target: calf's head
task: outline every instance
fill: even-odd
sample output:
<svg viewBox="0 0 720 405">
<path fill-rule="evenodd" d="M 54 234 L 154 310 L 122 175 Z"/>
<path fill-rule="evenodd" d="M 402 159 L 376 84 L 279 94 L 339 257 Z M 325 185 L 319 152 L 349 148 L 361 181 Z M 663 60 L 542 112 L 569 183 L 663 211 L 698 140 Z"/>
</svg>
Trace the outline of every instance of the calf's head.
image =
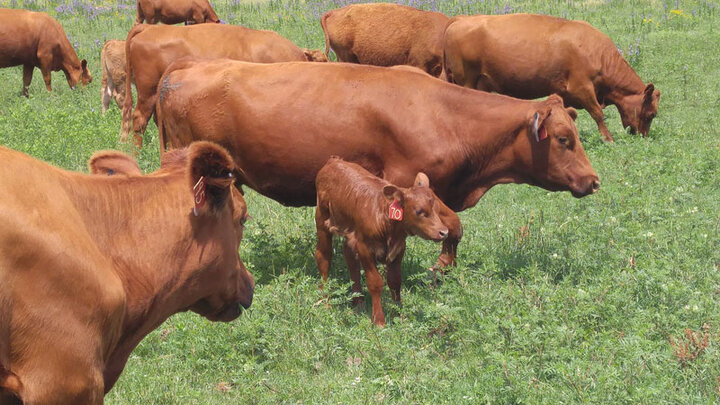
<svg viewBox="0 0 720 405">
<path fill-rule="evenodd" d="M 562 99 L 556 95 L 552 95 L 546 100 L 537 104 L 530 112 L 527 123 L 527 136 L 521 136 L 517 141 L 526 146 L 516 148 L 516 160 L 523 162 L 519 166 L 525 168 L 528 183 L 540 186 L 551 191 L 570 191 L 572 195 L 579 198 L 593 193 L 598 190 L 600 183 L 597 175 L 589 161 L 579 138 L 577 129 L 574 122 L 577 117 L 577 112 L 572 108 L 565 108 Z"/>
<path fill-rule="evenodd" d="M 242 196 L 234 186 L 234 177 L 233 173 L 236 169 L 234 162 L 225 149 L 208 142 L 195 142 L 188 150 L 187 176 L 188 198 L 188 214 L 192 225 L 193 251 L 189 256 L 191 261 L 196 260 L 193 277 L 200 287 L 201 298 L 188 308 L 212 321 L 230 321 L 238 317 L 241 312 L 240 306 L 247 308 L 251 305 L 254 291 L 254 279 L 242 262 L 238 250 L 247 216 L 247 207 Z"/>
<path fill-rule="evenodd" d="M 420 172 L 416 176 L 413 187 L 407 188 L 400 188 L 393 185 L 386 185 L 383 189 L 383 193 L 386 199 L 399 206 L 403 210 L 402 223 L 408 233 L 428 240 L 439 241 L 445 239 L 448 234 L 448 228 L 442 222 L 439 217 L 437 207 L 435 203 L 437 197 L 429 186 L 429 179 L 424 173 Z"/>
<path fill-rule="evenodd" d="M 655 89 L 653 84 L 649 83 L 641 94 L 631 95 L 625 98 L 623 103 L 618 103 L 618 109 L 621 115 L 622 122 L 624 127 L 629 127 L 632 134 L 639 132 L 647 138 L 649 132 L 650 126 L 658 111 L 660 91 Z"/>
</svg>

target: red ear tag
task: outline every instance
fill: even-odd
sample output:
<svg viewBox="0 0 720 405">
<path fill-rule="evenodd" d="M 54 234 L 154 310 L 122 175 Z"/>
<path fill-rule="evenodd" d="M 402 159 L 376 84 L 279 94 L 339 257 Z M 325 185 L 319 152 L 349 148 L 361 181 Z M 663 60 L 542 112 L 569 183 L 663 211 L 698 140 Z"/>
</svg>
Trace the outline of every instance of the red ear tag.
<svg viewBox="0 0 720 405">
<path fill-rule="evenodd" d="M 538 131 L 538 142 L 547 138 L 547 132 L 543 124 Z"/>
<path fill-rule="evenodd" d="M 196 216 L 200 215 L 198 209 L 204 206 L 206 199 L 206 184 L 203 176 L 201 176 L 196 184 L 193 188 L 194 192 L 194 206 L 193 211 Z"/>
<path fill-rule="evenodd" d="M 392 204 L 389 207 L 388 217 L 392 220 L 398 221 L 402 221 L 403 217 L 403 209 L 400 205 L 400 203 L 398 200 L 394 200 Z"/>
</svg>

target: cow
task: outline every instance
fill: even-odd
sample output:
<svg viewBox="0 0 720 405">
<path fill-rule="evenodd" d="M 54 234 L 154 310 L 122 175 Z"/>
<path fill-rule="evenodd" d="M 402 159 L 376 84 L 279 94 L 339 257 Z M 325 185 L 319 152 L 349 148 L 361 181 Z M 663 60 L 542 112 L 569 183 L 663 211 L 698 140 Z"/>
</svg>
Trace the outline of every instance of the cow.
<svg viewBox="0 0 720 405">
<path fill-rule="evenodd" d="M 456 213 L 474 206 L 486 191 L 498 183 L 526 183 L 554 191 L 569 190 L 576 197 L 586 196 L 598 190 L 600 182 L 585 153 L 574 123 L 577 113 L 573 108 L 564 108 L 562 99 L 556 94 L 543 101 L 529 101 L 468 89 L 408 70 L 342 63 L 323 64 L 301 63 L 256 64 L 227 60 L 181 61 L 169 67 L 163 77 L 157 108 L 161 149 L 167 143 L 179 148 L 195 140 L 209 140 L 225 146 L 239 165 L 239 182 L 287 206 L 311 206 L 316 204 L 315 177 L 332 154 L 357 164 L 399 187 L 411 187 L 416 173 L 425 172 L 441 205 L 440 216 L 450 231 L 436 266 L 443 267 L 455 263 L 456 247 L 463 231 Z"/>
<path fill-rule="evenodd" d="M 151 175 L 141 175 L 134 160 L 116 152 L 97 152 L 90 160 L 90 175 L 63 170 L 13 150 L 0 147 L 0 189 L 4 190 L 0 205 L 0 359 L 0 403 L 51 404 L 99 404 L 118 379 L 132 350 L 142 339 L 174 313 L 191 310 L 212 321 L 231 321 L 252 304 L 254 281 L 237 252 L 247 214 L 245 202 L 233 184 L 236 164 L 224 149 L 212 143 L 201 142 L 165 155 L 160 169 Z M 114 168 L 112 177 L 99 168 Z"/>
<path fill-rule="evenodd" d="M 23 65 L 23 82 L 22 95 L 29 97 L 28 89 L 31 83 L 34 67 L 38 67 L 42 73 L 47 90 L 52 92 L 51 81 L 51 72 L 63 70 L 69 85 L 73 90 L 78 83 L 86 85 L 93 81 L 87 66 L 87 60 L 80 61 L 62 26 L 46 13 L 14 9 L 0 9 L 0 68 Z"/>
<path fill-rule="evenodd" d="M 447 80 L 466 87 L 495 92 L 521 98 L 532 99 L 558 93 L 567 105 L 587 110 L 595 121 L 604 139 L 611 143 L 613 139 L 604 122 L 603 108 L 608 105 L 616 105 L 624 127 L 630 127 L 632 133 L 639 132 L 646 137 L 653 119 L 657 114 L 660 91 L 655 89 L 653 83 L 645 84 L 622 56 L 611 39 L 584 21 L 573 21 L 550 16 L 528 14 L 454 17 L 444 35 L 444 69 Z"/>
<path fill-rule="evenodd" d="M 409 65 L 419 68 L 436 77 L 440 76 L 442 69 L 442 44 L 443 34 L 449 21 L 448 17 L 441 13 L 421 10 L 406 6 L 384 3 L 370 3 L 368 4 L 352 4 L 339 9 L 329 11 L 322 16 L 321 21 L 326 43 L 326 56 L 331 48 L 336 54 L 338 61 L 382 66 Z"/>
<path fill-rule="evenodd" d="M 125 69 L 126 64 L 125 51 L 125 40 L 109 40 L 105 42 L 101 51 L 101 61 L 102 79 L 101 84 L 102 112 L 103 116 L 108 109 L 111 99 L 114 99 L 118 107 L 122 110 L 126 92 L 126 87 L 125 82 L 126 78 Z"/>
<path fill-rule="evenodd" d="M 287 61 L 307 61 L 309 57 L 297 46 L 273 31 L 256 30 L 239 26 L 208 24 L 202 24 L 191 26 L 170 26 L 141 24 L 133 27 L 126 38 L 126 92 L 127 96 L 123 107 L 122 128 L 122 141 L 126 140 L 132 127 L 136 146 L 142 147 L 142 135 L 154 110 L 159 79 L 165 70 L 172 62 L 182 58 L 226 58 L 264 63 Z M 138 101 L 134 112 L 132 103 L 130 78 L 135 83 Z"/>
<path fill-rule="evenodd" d="M 137 0 L 137 15 L 135 24 L 141 24 L 145 22 L 148 24 L 156 24 L 160 22 L 167 24 L 172 24 L 185 23 L 185 25 L 193 23 L 197 24 L 204 23 L 219 23 L 221 22 L 208 0 Z"/>
<path fill-rule="evenodd" d="M 317 202 L 315 218 L 318 240 L 315 253 L 316 262 L 323 281 L 327 282 L 332 255 L 332 236 L 336 234 L 344 237 L 343 251 L 353 284 L 352 292 L 363 293 L 360 281 L 360 265 L 365 271 L 365 275 L 372 302 L 372 321 L 379 326 L 385 326 L 385 318 L 381 303 L 383 280 L 376 266 L 377 260 L 385 264 L 387 281 L 394 300 L 400 302 L 401 276 L 401 267 L 407 235 L 415 235 L 427 240 L 440 241 L 447 237 L 448 229 L 440 219 L 435 201 L 437 197 L 429 187 L 429 180 L 424 173 L 418 173 L 411 188 L 398 187 L 372 174 L 356 163 L 347 162 L 332 156 L 319 171 L 316 178 Z M 363 300 L 356 300 L 359 305 Z"/>
</svg>

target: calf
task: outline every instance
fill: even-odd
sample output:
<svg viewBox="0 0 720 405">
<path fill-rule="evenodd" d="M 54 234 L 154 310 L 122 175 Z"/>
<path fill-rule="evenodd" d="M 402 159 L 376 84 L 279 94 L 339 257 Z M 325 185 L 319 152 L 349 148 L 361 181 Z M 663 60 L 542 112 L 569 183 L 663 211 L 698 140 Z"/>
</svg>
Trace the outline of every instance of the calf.
<svg viewBox="0 0 720 405">
<path fill-rule="evenodd" d="M 652 83 L 646 85 L 622 56 L 611 39 L 584 21 L 572 21 L 544 15 L 520 14 L 512 15 L 455 17 L 447 28 L 444 38 L 445 59 L 444 63 L 447 80 L 466 87 L 501 93 L 520 98 L 533 99 L 556 93 L 562 97 L 566 105 L 586 109 L 595 121 L 605 140 L 612 142 L 612 137 L 604 122 L 603 107 L 616 104 L 624 127 L 630 127 L 632 133 L 638 131 L 644 136 L 648 135 L 650 125 L 657 112 L 660 93 Z"/>
<path fill-rule="evenodd" d="M 156 24 L 160 22 L 167 24 L 185 23 L 186 26 L 190 23 L 220 23 L 220 20 L 214 11 L 208 0 L 137 0 L 137 12 L 136 25 L 145 22 L 149 24 Z"/>
<path fill-rule="evenodd" d="M 43 405 L 102 404 L 104 395 L 114 386 L 132 350 L 149 333 L 176 312 L 191 310 L 213 321 L 231 321 L 253 302 L 254 280 L 237 253 L 247 212 L 244 200 L 233 184 L 235 163 L 223 148 L 208 142 L 198 142 L 188 148 L 164 154 L 161 169 L 144 177 L 131 158 L 116 152 L 101 152 L 93 156 L 89 164 L 94 176 L 59 169 L 15 151 L 0 147 L 0 189 L 4 192 L 0 204 L 0 402 Z"/>
<path fill-rule="evenodd" d="M 23 85 L 22 94 L 28 98 L 28 91 L 32 78 L 34 66 L 41 70 L 47 90 L 52 92 L 51 83 L 51 72 L 62 70 L 65 74 L 68 84 L 73 89 L 79 82 L 87 86 L 92 80 L 85 59 L 79 60 L 62 26 L 46 13 L 14 9 L 0 9 L 0 68 L 23 65 Z"/>
<path fill-rule="evenodd" d="M 442 41 L 444 31 L 449 21 L 448 17 L 441 13 L 420 10 L 406 6 L 384 3 L 371 3 L 367 4 L 354 4 L 325 13 L 320 20 L 325 35 L 327 55 L 331 47 L 337 56 L 338 61 L 382 66 L 409 65 L 419 68 L 436 77 L 440 76 L 442 69 Z"/>
<path fill-rule="evenodd" d="M 429 179 L 422 171 L 416 175 L 413 187 L 401 188 L 373 175 L 358 164 L 344 161 L 332 156 L 316 176 L 317 204 L 315 217 L 318 239 L 315 256 L 323 281 L 327 282 L 332 253 L 332 234 L 345 236 L 343 251 L 353 284 L 353 292 L 361 293 L 360 266 L 364 267 L 368 288 L 372 301 L 372 321 L 379 326 L 385 326 L 385 319 L 380 300 L 383 282 L 376 266 L 378 260 L 387 266 L 387 282 L 395 301 L 400 301 L 401 275 L 401 265 L 405 250 L 406 236 L 413 235 L 439 242 L 447 237 L 448 229 L 440 219 L 436 203 L 437 197 L 429 187 Z"/>
<path fill-rule="evenodd" d="M 125 69 L 126 62 L 125 53 L 125 40 L 107 40 L 103 46 L 101 53 L 102 85 L 101 84 L 102 102 L 102 113 L 104 115 L 109 106 L 111 98 L 115 100 L 118 108 L 122 109 L 125 97 L 126 87 L 125 82 L 126 78 Z"/>
</svg>

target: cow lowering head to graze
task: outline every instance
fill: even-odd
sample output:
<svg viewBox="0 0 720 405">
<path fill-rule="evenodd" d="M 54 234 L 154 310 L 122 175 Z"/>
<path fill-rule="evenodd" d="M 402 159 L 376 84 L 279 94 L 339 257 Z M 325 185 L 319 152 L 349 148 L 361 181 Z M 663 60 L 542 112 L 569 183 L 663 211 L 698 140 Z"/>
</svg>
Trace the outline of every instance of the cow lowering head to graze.
<svg viewBox="0 0 720 405">
<path fill-rule="evenodd" d="M 0 400 L 3 404 L 14 398 L 26 404 L 100 404 L 121 373 L 132 350 L 149 333 L 176 312 L 191 310 L 213 321 L 231 321 L 241 314 L 240 306 L 248 308 L 253 300 L 254 280 L 237 253 L 247 213 L 245 202 L 234 185 L 236 165 L 224 149 L 207 141 L 165 154 L 160 170 L 143 177 L 134 161 L 119 152 L 98 152 L 89 160 L 93 176 L 62 170 L 10 149 L 0 148 L 0 189 L 4 190 L 0 205 Z"/>
<path fill-rule="evenodd" d="M 126 78 L 125 69 L 126 64 L 125 51 L 125 40 L 109 40 L 105 42 L 101 51 L 101 61 L 102 79 L 101 83 L 102 107 L 102 112 L 104 115 L 109 106 L 111 99 L 114 99 L 118 107 L 122 109 L 125 97 L 126 87 L 125 82 Z"/>
<path fill-rule="evenodd" d="M 308 57 L 299 47 L 275 32 L 222 24 L 202 24 L 191 26 L 170 26 L 141 24 L 133 27 L 129 33 L 126 42 L 126 74 L 128 78 L 126 82 L 126 93 L 130 94 L 131 78 L 135 85 L 137 93 L 137 105 L 133 112 L 132 97 L 126 97 L 123 108 L 122 131 L 122 138 L 124 142 L 132 129 L 137 147 L 142 147 L 142 136 L 149 120 L 154 112 L 159 80 L 165 70 L 172 62 L 185 58 L 213 59 L 224 58 L 263 63 L 269 63 L 287 61 L 307 61 Z"/>
<path fill-rule="evenodd" d="M 156 24 L 160 22 L 167 24 L 172 24 L 185 23 L 183 24 L 217 23 L 221 22 L 208 0 L 137 0 L 137 11 L 136 24 L 141 24 L 145 22 L 148 24 Z"/>
<path fill-rule="evenodd" d="M 572 21 L 550 16 L 527 14 L 512 14 L 492 16 L 483 15 L 453 18 L 445 33 L 444 39 L 445 59 L 445 74 L 448 81 L 470 88 L 501 93 L 520 98 L 532 99 L 558 93 L 567 105 L 588 110 L 606 141 L 614 141 L 604 122 L 603 107 L 615 105 L 620 113 L 624 127 L 629 127 L 632 133 L 638 131 L 644 136 L 648 135 L 650 125 L 658 110 L 659 92 L 652 83 L 646 85 L 622 56 L 612 40 L 600 31 L 583 21 Z"/>
<path fill-rule="evenodd" d="M 382 66 L 409 65 L 422 69 L 432 76 L 438 77 L 442 70 L 442 45 L 443 33 L 450 19 L 439 12 L 425 11 L 402 5 L 383 3 L 350 4 L 342 8 L 329 11 L 322 16 L 321 22 L 326 42 L 326 56 L 331 48 L 335 52 L 338 61 Z"/>
<path fill-rule="evenodd" d="M 14 9 L 6 9 L 0 8 L 0 68 L 23 65 L 23 85 L 22 94 L 28 97 L 28 91 L 32 78 L 34 66 L 41 70 L 47 90 L 52 92 L 51 83 L 51 72 L 63 70 L 70 87 L 74 89 L 78 83 L 86 85 L 92 81 L 85 59 L 79 60 L 62 26 L 46 13 Z"/>
<path fill-rule="evenodd" d="M 362 294 L 360 279 L 360 267 L 364 268 L 368 288 L 372 301 L 372 320 L 376 325 L 385 326 L 385 318 L 380 299 L 383 285 L 383 281 L 375 263 L 379 261 L 387 266 L 387 282 L 395 301 L 400 301 L 401 277 L 401 267 L 407 236 L 418 236 L 428 240 L 441 241 L 447 237 L 448 229 L 438 215 L 437 197 L 429 187 L 429 180 L 424 173 L 418 173 L 411 188 L 398 187 L 372 174 L 357 164 L 332 157 L 319 171 L 316 179 L 317 205 L 315 218 L 318 238 L 315 254 L 317 265 L 324 282 L 327 282 L 332 255 L 332 234 L 344 237 L 344 254 L 353 284 L 352 291 Z M 355 300 L 359 304 L 364 300 Z"/>
<path fill-rule="evenodd" d="M 163 76 L 157 108 L 161 148 L 167 143 L 179 147 L 201 139 L 214 141 L 228 148 L 239 167 L 240 182 L 286 205 L 314 205 L 316 201 L 315 176 L 331 155 L 359 164 L 372 173 L 400 187 L 410 187 L 417 172 L 423 172 L 429 177 L 431 186 L 441 201 L 440 217 L 450 230 L 437 264 L 444 266 L 453 263 L 462 228 L 455 212 L 474 206 L 486 191 L 495 185 L 506 183 L 526 183 L 557 191 L 566 190 L 579 197 L 594 193 L 599 188 L 599 180 L 586 155 L 577 133 L 574 108 L 566 108 L 558 95 L 541 101 L 522 100 L 463 88 L 414 71 L 343 63 L 294 63 L 256 64 L 225 60 L 179 62 L 170 66 Z"/>
</svg>

